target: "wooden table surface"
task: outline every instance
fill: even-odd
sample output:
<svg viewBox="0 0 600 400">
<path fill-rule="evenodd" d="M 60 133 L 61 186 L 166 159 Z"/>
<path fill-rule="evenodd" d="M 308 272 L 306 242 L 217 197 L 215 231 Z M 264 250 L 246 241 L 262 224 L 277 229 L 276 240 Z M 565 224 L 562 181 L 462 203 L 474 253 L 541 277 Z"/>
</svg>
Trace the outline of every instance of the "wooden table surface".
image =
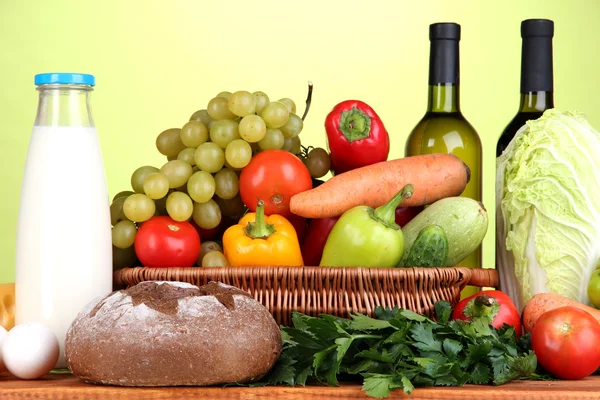
<svg viewBox="0 0 600 400">
<path fill-rule="evenodd" d="M 17 379 L 5 373 L 0 375 L 0 399 L 173 399 L 184 399 L 196 397 L 203 400 L 224 399 L 286 399 L 316 400 L 321 399 L 373 399 L 365 394 L 358 385 L 348 384 L 337 387 L 310 386 L 293 388 L 285 386 L 254 388 L 228 387 L 224 389 L 220 387 L 130 388 L 111 386 L 100 386 L 87 384 L 72 375 L 50 375 L 38 380 L 27 381 Z M 400 389 L 393 392 L 388 399 L 425 399 L 462 400 L 475 399 L 479 400 L 514 399 L 524 400 L 533 399 L 555 400 L 574 399 L 600 399 L 600 376 L 592 376 L 578 381 L 516 381 L 501 386 L 469 385 L 458 388 L 437 387 L 433 388 L 417 388 L 409 398 Z"/>
</svg>

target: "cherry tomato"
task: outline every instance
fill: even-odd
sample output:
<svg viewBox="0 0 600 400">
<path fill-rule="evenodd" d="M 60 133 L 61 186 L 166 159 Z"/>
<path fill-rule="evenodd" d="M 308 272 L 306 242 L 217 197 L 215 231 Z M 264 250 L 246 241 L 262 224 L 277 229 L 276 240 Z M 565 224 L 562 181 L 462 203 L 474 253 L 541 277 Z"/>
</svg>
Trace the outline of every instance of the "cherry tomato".
<svg viewBox="0 0 600 400">
<path fill-rule="evenodd" d="M 201 244 L 199 234 L 190 222 L 185 221 L 179 222 L 167 216 L 155 216 L 140 225 L 134 243 L 135 252 L 143 266 L 160 268 L 169 267 L 191 267 L 197 260 L 200 253 Z"/>
<path fill-rule="evenodd" d="M 312 180 L 308 169 L 298 157 L 284 150 L 266 150 L 253 157 L 249 164 L 242 171 L 239 181 L 241 198 L 248 208 L 254 212 L 259 198 L 264 201 L 266 215 L 278 214 L 287 218 L 292 215 L 289 209 L 290 198 L 294 195 L 312 188 Z"/>
<path fill-rule="evenodd" d="M 424 208 L 423 206 L 414 206 L 410 207 L 404 206 L 399 206 L 395 212 L 395 223 L 402 227 L 412 220 L 415 216 L 419 214 Z"/>
<path fill-rule="evenodd" d="M 581 379 L 595 372 L 600 366 L 600 324 L 587 312 L 572 306 L 565 306 L 546 312 L 536 321 L 531 334 L 531 345 L 541 367 L 554 376 L 561 379 Z"/>
<path fill-rule="evenodd" d="M 331 167 L 330 155 L 325 149 L 321 148 L 314 148 L 309 151 L 305 158 L 301 161 L 306 165 L 309 172 L 313 178 L 320 178 L 326 175 L 330 171 Z"/>
</svg>

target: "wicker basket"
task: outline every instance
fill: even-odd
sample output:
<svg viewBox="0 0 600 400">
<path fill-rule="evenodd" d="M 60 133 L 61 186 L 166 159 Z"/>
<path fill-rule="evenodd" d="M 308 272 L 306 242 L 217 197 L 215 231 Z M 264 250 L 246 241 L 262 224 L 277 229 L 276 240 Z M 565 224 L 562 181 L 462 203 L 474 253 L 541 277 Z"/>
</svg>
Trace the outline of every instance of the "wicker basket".
<svg viewBox="0 0 600 400">
<path fill-rule="evenodd" d="M 151 280 L 188 282 L 200 286 L 212 281 L 218 281 L 247 291 L 269 310 L 278 323 L 287 326 L 291 325 L 291 313 L 295 310 L 309 315 L 316 316 L 323 313 L 347 318 L 349 312 L 357 312 L 372 316 L 377 306 L 406 308 L 431 317 L 434 312 L 434 303 L 443 299 L 454 305 L 458 302 L 461 290 L 468 284 L 483 287 L 495 287 L 499 284 L 497 271 L 493 269 L 472 269 L 464 267 L 436 268 L 368 268 L 294 267 L 233 267 L 211 268 L 158 268 L 136 267 L 118 270 L 114 274 L 115 288 L 126 288 L 141 282 Z"/>
</svg>

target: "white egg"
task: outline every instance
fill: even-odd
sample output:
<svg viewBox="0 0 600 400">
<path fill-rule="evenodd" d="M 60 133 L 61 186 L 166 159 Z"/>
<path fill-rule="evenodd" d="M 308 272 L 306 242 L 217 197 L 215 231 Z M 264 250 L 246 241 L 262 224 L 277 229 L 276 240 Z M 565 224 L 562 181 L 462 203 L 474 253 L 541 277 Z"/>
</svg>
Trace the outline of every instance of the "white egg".
<svg viewBox="0 0 600 400">
<path fill-rule="evenodd" d="M 3 340 L 7 334 L 7 332 L 5 328 L 1 326 L 0 327 L 0 372 L 2 372 L 6 371 L 6 368 L 3 361 L 2 351 L 2 344 Z"/>
<path fill-rule="evenodd" d="M 1 345 L 1 351 L 4 363 L 9 372 L 21 379 L 36 379 L 45 375 L 53 369 L 59 357 L 59 344 L 56 336 L 46 325 L 35 322 L 23 323 L 14 327 L 7 333 Z"/>
</svg>

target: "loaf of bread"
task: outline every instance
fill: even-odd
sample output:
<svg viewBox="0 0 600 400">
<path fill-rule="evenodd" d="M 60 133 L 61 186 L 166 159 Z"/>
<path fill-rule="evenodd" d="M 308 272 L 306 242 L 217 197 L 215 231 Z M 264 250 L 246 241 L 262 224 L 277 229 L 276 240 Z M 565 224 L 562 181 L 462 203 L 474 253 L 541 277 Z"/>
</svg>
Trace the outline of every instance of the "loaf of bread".
<svg viewBox="0 0 600 400">
<path fill-rule="evenodd" d="M 212 282 L 200 287 L 180 282 L 145 281 L 125 290 L 116 291 L 97 302 L 93 302 L 80 312 L 68 330 L 65 345 L 65 356 L 69 368 L 74 375 L 89 383 L 125 386 L 206 386 L 233 382 L 246 383 L 260 379 L 272 368 L 280 353 L 282 341 L 280 330 L 274 319 L 265 307 L 256 301 L 247 293 L 234 287 Z"/>
</svg>

